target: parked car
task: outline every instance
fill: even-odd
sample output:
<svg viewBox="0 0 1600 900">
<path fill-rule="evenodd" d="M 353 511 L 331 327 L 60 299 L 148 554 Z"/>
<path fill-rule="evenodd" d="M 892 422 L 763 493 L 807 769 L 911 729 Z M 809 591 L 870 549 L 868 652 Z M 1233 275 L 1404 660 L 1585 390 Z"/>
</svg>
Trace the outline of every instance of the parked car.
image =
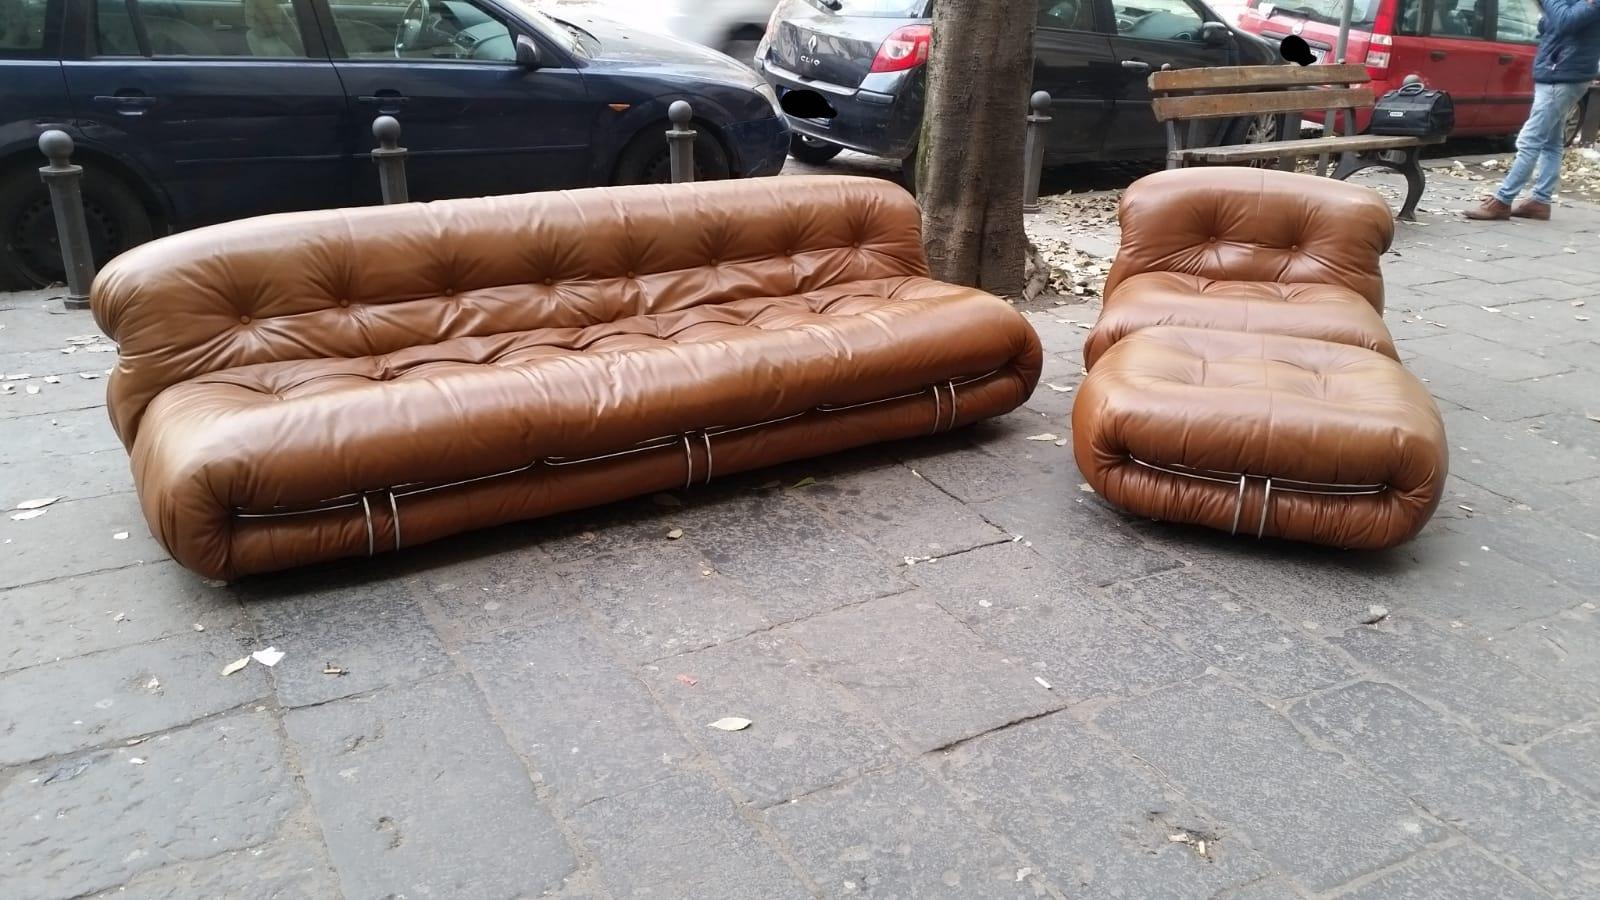
<svg viewBox="0 0 1600 900">
<path fill-rule="evenodd" d="M 1165 131 L 1152 115 L 1148 73 L 1169 64 L 1174 68 L 1281 63 L 1276 48 L 1258 37 L 1234 31 L 1199 0 L 1037 0 L 1039 16 L 1034 48 L 1034 88 L 1050 91 L 1054 101 L 1045 162 L 1050 166 L 1074 161 L 1160 157 L 1165 151 Z M 795 133 L 790 155 L 805 162 L 823 163 L 845 148 L 902 161 L 909 167 L 919 135 L 924 99 L 924 71 L 932 37 L 932 0 L 781 0 L 757 51 L 756 67 L 782 93 L 803 88 L 818 92 L 837 113 L 830 118 L 789 117 Z M 1277 118 L 1228 122 L 1223 139 L 1229 143 L 1273 138 Z"/>
<path fill-rule="evenodd" d="M 665 0 L 667 32 L 677 37 L 717 49 L 747 65 L 753 62 L 754 53 L 775 5 L 775 0 Z"/>
<path fill-rule="evenodd" d="M 1345 60 L 1367 66 L 1377 94 L 1399 87 L 1406 75 L 1417 73 L 1429 87 L 1449 92 L 1455 104 L 1455 135 L 1514 135 L 1529 115 L 1533 92 L 1532 65 L 1538 39 L 1537 28 L 1541 13 L 1538 0 L 1355 0 Z M 1291 0 L 1283 4 L 1251 0 L 1240 18 L 1240 28 L 1277 43 L 1292 33 L 1301 36 L 1321 58 L 1331 57 L 1336 42 L 1344 0 Z M 1577 135 L 1588 99 L 1569 115 L 1567 126 L 1568 143 Z M 1365 127 L 1366 117 L 1357 116 L 1358 125 Z"/>
<path fill-rule="evenodd" d="M 364 155 L 372 148 L 371 121 L 379 114 L 395 115 L 402 124 L 411 196 L 421 200 L 668 179 L 665 108 L 675 99 L 688 99 L 697 113 L 697 173 L 703 178 L 776 174 L 782 167 L 790 135 L 770 85 L 724 55 L 677 40 L 592 19 L 555 19 L 514 0 L 0 0 L 0 286 L 40 285 L 61 275 L 49 199 L 38 177 L 37 137 L 45 128 L 63 128 L 76 139 L 94 253 L 99 261 L 158 233 L 262 213 L 378 202 L 376 174 Z"/>
</svg>

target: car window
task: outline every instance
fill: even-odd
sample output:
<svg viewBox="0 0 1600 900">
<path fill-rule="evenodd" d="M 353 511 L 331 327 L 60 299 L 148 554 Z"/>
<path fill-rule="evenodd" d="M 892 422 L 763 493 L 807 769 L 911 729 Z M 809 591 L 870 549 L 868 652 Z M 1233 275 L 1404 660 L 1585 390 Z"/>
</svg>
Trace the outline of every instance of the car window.
<svg viewBox="0 0 1600 900">
<path fill-rule="evenodd" d="M 94 6 L 96 49 L 100 56 L 127 56 L 290 59 L 305 58 L 304 43 L 292 5 L 286 0 L 97 0 Z M 142 26 L 147 43 L 140 47 L 135 20 Z"/>
<path fill-rule="evenodd" d="M 1486 18 L 1483 12 L 1490 0 L 1433 0 L 1430 35 L 1437 37 L 1447 37 L 1461 39 L 1485 39 Z"/>
<path fill-rule="evenodd" d="M 1423 34 L 1423 14 L 1424 0 L 1399 0 L 1399 5 L 1396 29 L 1396 34 L 1416 36 Z"/>
<path fill-rule="evenodd" d="M 1183 0 L 1116 0 L 1113 4 L 1117 35 L 1125 37 L 1160 40 L 1201 41 L 1203 23 L 1199 14 Z"/>
<path fill-rule="evenodd" d="M 1499 6 L 1494 39 L 1501 42 L 1522 43 L 1537 43 L 1538 39 L 1537 27 L 1541 12 L 1537 0 L 1499 0 Z"/>
<path fill-rule="evenodd" d="M 0 58 L 33 57 L 45 48 L 46 34 L 47 6 L 46 0 L 0 0 Z"/>
<path fill-rule="evenodd" d="M 1094 0 L 1040 0 L 1037 23 L 1039 27 L 1083 31 L 1094 31 Z"/>
<path fill-rule="evenodd" d="M 329 7 L 347 57 L 358 60 L 401 59 L 418 62 L 460 62 L 515 63 L 515 43 L 509 28 L 480 6 L 468 0 L 338 0 Z"/>
</svg>

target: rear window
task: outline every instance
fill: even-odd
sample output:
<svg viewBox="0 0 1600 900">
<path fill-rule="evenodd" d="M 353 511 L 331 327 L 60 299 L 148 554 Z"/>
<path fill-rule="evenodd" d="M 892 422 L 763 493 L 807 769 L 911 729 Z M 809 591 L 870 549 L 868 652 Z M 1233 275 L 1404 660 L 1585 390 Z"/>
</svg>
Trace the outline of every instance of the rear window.
<svg viewBox="0 0 1600 900">
<path fill-rule="evenodd" d="M 927 16 L 931 5 L 929 0 L 838 0 L 838 9 L 832 9 L 822 0 L 809 0 L 813 5 L 842 16 L 897 18 L 922 18 Z"/>
<path fill-rule="evenodd" d="M 1337 27 L 1340 23 L 1344 0 L 1291 0 L 1287 2 L 1275 4 L 1261 3 L 1262 7 L 1272 7 L 1268 15 L 1275 15 L 1285 18 L 1301 18 Z M 1354 0 L 1352 12 L 1351 27 L 1360 30 L 1370 30 L 1375 23 L 1381 0 Z"/>
</svg>

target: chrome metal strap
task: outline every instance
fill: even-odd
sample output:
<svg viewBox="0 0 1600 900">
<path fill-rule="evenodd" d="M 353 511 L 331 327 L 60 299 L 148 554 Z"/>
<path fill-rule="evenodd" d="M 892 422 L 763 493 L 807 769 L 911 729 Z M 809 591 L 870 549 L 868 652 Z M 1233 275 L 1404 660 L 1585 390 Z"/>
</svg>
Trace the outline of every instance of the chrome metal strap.
<svg viewBox="0 0 1600 900">
<path fill-rule="evenodd" d="M 401 533 L 400 518 L 398 514 L 397 501 L 394 493 L 391 489 L 388 494 L 391 511 L 395 550 L 401 549 Z"/>
<path fill-rule="evenodd" d="M 363 509 L 367 541 L 367 552 L 369 557 L 375 555 L 375 541 L 371 510 L 367 495 L 363 494 L 361 497 L 361 505 Z"/>
</svg>

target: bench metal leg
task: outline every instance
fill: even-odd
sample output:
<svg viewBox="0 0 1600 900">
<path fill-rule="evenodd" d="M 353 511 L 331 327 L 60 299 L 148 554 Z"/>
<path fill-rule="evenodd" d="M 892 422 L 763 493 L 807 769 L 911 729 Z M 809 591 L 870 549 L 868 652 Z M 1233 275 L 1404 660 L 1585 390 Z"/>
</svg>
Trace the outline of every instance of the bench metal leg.
<svg viewBox="0 0 1600 900">
<path fill-rule="evenodd" d="M 1381 152 L 1367 153 L 1344 153 L 1332 176 L 1336 180 L 1345 180 L 1357 172 L 1372 167 L 1383 167 L 1402 174 L 1407 180 L 1407 195 L 1397 218 L 1406 221 L 1416 221 L 1415 211 L 1425 189 L 1425 175 L 1420 163 L 1420 148 L 1413 148 L 1406 151 L 1403 161 L 1396 162 L 1383 158 Z"/>
</svg>

